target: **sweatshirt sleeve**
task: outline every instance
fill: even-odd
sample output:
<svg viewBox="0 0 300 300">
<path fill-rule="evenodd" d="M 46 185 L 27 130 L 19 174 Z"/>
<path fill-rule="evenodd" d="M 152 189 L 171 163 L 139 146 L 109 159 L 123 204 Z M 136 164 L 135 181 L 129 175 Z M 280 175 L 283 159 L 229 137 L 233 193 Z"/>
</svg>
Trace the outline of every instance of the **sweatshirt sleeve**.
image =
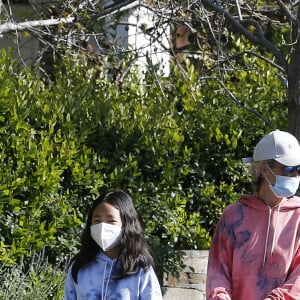
<svg viewBox="0 0 300 300">
<path fill-rule="evenodd" d="M 284 299 L 289 300 L 300 299 L 300 248 L 298 248 L 288 275 L 286 281 L 280 286 L 272 290 L 271 293 L 263 300 L 273 300 Z"/>
<path fill-rule="evenodd" d="M 76 291 L 75 285 L 73 279 L 72 280 L 71 269 L 73 267 L 69 267 L 67 275 L 65 282 L 64 289 L 64 300 L 77 300 Z"/>
<path fill-rule="evenodd" d="M 156 275 L 152 267 L 151 266 L 149 270 L 145 272 L 142 269 L 143 276 L 141 277 L 139 297 L 140 300 L 163 300 L 160 285 Z"/>
<path fill-rule="evenodd" d="M 232 257 L 233 253 L 233 244 L 232 235 L 230 239 L 230 233 L 226 227 L 224 212 L 215 229 L 213 238 L 210 249 L 208 262 L 206 284 L 206 296 L 208 300 L 231 300 L 231 291 L 232 287 L 231 280 Z"/>
</svg>

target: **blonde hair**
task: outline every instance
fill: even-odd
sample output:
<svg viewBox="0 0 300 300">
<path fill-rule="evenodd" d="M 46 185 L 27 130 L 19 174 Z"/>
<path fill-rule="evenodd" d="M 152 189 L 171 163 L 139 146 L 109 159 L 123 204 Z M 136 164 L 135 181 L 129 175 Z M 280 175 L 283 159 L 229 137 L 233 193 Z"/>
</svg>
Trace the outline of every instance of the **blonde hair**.
<svg viewBox="0 0 300 300">
<path fill-rule="evenodd" d="M 261 174 L 261 165 L 267 165 L 271 167 L 273 164 L 273 160 L 266 160 L 262 161 L 252 162 L 250 168 L 250 172 L 252 179 L 252 187 L 254 192 L 257 192 L 259 189 L 263 181 L 263 178 Z"/>
</svg>

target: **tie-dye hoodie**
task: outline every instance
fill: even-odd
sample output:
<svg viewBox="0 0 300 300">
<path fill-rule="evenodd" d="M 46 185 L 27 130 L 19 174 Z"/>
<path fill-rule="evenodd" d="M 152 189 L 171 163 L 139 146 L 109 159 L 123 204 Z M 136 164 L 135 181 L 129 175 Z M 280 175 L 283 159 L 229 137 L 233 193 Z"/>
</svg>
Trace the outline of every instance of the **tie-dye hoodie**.
<svg viewBox="0 0 300 300">
<path fill-rule="evenodd" d="M 65 284 L 64 297 L 65 300 L 163 300 L 159 283 L 152 267 L 146 272 L 141 268 L 134 274 L 119 280 L 114 280 L 113 275 L 118 273 L 118 259 L 111 259 L 102 252 L 99 252 L 94 262 L 93 262 L 79 270 L 77 280 L 78 284 L 74 283 L 71 273 L 72 266 L 69 268 Z"/>
<path fill-rule="evenodd" d="M 243 195 L 238 202 L 230 205 L 225 209 L 217 225 L 210 250 L 207 274 L 206 291 L 206 297 L 210 300 L 284 300 L 300 300 L 300 197 L 289 198 L 273 208 L 268 207 L 259 199 L 251 195 Z"/>
</svg>

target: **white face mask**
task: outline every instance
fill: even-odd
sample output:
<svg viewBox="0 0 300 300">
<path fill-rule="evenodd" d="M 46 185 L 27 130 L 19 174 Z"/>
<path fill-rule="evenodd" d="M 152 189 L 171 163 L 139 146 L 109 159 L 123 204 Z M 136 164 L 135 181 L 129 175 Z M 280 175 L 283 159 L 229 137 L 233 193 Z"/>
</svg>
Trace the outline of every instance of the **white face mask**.
<svg viewBox="0 0 300 300">
<path fill-rule="evenodd" d="M 115 247 L 119 244 L 122 234 L 122 230 L 119 226 L 106 223 L 102 222 L 103 223 L 99 223 L 91 225 L 90 228 L 91 236 L 97 244 L 101 247 L 103 251 L 106 251 L 111 249 Z"/>
<path fill-rule="evenodd" d="M 295 195 L 298 189 L 300 180 L 300 177 L 296 177 L 282 176 L 274 174 L 274 172 L 268 167 L 271 172 L 275 175 L 276 179 L 275 186 L 271 185 L 269 180 L 268 179 L 270 189 L 276 197 L 281 198 L 285 197 L 287 198 L 292 196 Z"/>
</svg>

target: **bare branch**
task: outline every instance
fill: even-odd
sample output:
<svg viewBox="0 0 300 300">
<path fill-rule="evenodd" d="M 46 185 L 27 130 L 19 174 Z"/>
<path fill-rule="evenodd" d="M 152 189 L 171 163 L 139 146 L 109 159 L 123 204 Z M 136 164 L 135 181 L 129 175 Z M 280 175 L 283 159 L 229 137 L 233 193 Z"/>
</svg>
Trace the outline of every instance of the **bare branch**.
<svg viewBox="0 0 300 300">
<path fill-rule="evenodd" d="M 31 28 L 36 27 L 40 27 L 56 25 L 66 23 L 70 23 L 74 22 L 75 18 L 73 17 L 69 17 L 65 18 L 54 19 L 42 20 L 30 21 L 18 23 L 8 22 L 1 25 L 0 26 L 0 33 L 3 33 L 11 31 L 21 31 L 28 30 Z"/>
<path fill-rule="evenodd" d="M 1 25 L 0 26 L 0 34 L 12 31 L 17 31 L 15 30 L 21 31 L 28 30 L 34 27 L 41 27 L 57 25 L 62 24 L 72 23 L 76 21 L 81 21 L 81 18 L 75 18 L 74 16 L 70 16 L 65 18 L 54 18 L 46 20 L 39 20 L 31 21 L 16 23 L 12 21 L 12 20 Z M 95 14 L 91 15 L 91 19 L 97 19 L 99 20 L 111 15 L 116 14 L 114 13 L 125 11 L 129 9 L 138 5 L 139 1 L 135 0 L 129 0 L 119 3 L 105 7 L 103 13 L 99 14 Z"/>
<path fill-rule="evenodd" d="M 202 0 L 202 3 L 215 11 L 219 14 L 223 15 L 227 20 L 234 28 L 248 39 L 248 40 L 257 45 L 260 45 L 264 47 L 274 55 L 280 65 L 287 71 L 288 64 L 284 56 L 269 40 L 265 38 L 263 30 L 260 24 L 254 20 L 250 20 L 252 19 L 238 21 L 223 7 L 213 3 L 211 0 Z M 258 35 L 254 35 L 248 30 L 246 28 L 243 24 L 247 26 L 252 25 L 256 28 Z"/>
<path fill-rule="evenodd" d="M 291 24 L 292 22 L 296 21 L 296 17 L 295 19 L 292 14 L 290 12 L 286 7 L 284 3 L 280 0 L 276 0 L 279 6 L 284 14 L 288 19 Z"/>
<path fill-rule="evenodd" d="M 278 69 L 280 72 L 285 73 L 285 71 L 282 67 L 277 64 L 276 64 L 272 61 L 268 59 L 264 56 L 260 55 L 257 53 L 253 51 L 246 50 L 244 51 L 239 53 L 234 56 L 241 56 L 245 54 L 252 54 L 250 55 L 255 56 L 262 60 L 266 62 L 270 65 Z M 231 59 L 233 57 L 232 55 Z"/>
<path fill-rule="evenodd" d="M 238 13 L 240 21 L 241 20 L 243 19 L 241 12 L 239 1 L 240 0 L 235 0 Z"/>
<path fill-rule="evenodd" d="M 257 110 L 247 107 L 240 101 L 235 97 L 233 93 L 228 90 L 224 82 L 218 78 L 217 77 L 207 76 L 205 77 L 201 77 L 200 80 L 210 80 L 217 81 L 220 85 L 222 88 L 222 89 L 237 106 L 250 112 L 256 115 L 261 119 L 269 126 L 274 130 L 275 129 L 271 122 L 267 119 L 260 113 Z"/>
</svg>

